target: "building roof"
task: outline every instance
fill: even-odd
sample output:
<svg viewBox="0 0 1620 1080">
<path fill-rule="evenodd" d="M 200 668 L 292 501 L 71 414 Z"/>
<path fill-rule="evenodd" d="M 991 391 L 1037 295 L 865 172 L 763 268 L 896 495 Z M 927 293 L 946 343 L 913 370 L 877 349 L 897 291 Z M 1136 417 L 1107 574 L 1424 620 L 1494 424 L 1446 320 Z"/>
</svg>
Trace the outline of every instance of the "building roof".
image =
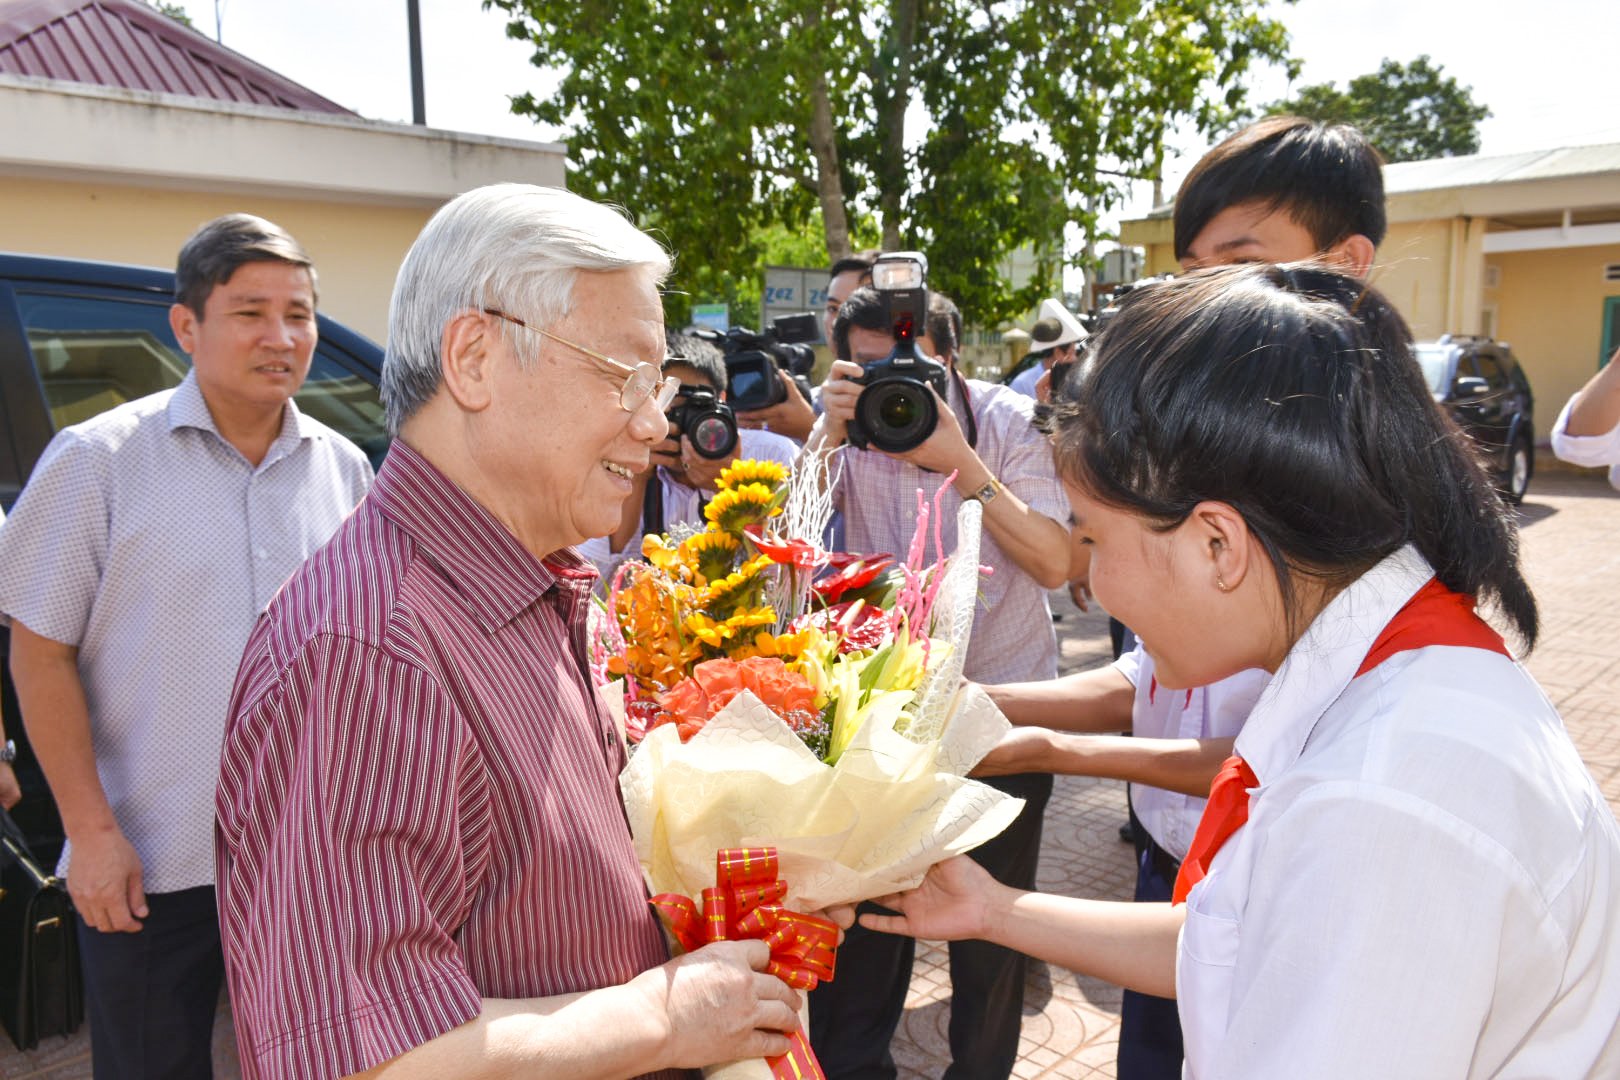
<svg viewBox="0 0 1620 1080">
<path fill-rule="evenodd" d="M 355 115 L 352 111 L 214 41 L 138 0 L 0 0 L 0 72 L 105 86 L 181 95 L 230 103 L 262 105 L 325 114 Z"/>
<path fill-rule="evenodd" d="M 1491 156 L 1477 155 L 1439 158 L 1391 164 L 1384 167 L 1386 195 L 1481 185 L 1620 173 L 1620 142 Z"/>
</svg>

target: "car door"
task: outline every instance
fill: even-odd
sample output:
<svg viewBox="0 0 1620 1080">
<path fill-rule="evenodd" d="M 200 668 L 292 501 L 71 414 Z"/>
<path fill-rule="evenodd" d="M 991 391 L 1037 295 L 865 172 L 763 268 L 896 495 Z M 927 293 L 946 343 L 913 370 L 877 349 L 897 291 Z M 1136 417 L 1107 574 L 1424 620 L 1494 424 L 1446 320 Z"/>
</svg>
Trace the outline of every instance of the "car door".
<svg viewBox="0 0 1620 1080">
<path fill-rule="evenodd" d="M 1479 400 L 1480 429 L 1476 437 L 1484 444 L 1493 462 L 1500 464 L 1505 461 L 1517 406 L 1516 388 L 1509 377 L 1496 350 L 1492 348 L 1484 348 L 1475 353 L 1479 373 L 1486 383 L 1486 392 Z"/>
</svg>

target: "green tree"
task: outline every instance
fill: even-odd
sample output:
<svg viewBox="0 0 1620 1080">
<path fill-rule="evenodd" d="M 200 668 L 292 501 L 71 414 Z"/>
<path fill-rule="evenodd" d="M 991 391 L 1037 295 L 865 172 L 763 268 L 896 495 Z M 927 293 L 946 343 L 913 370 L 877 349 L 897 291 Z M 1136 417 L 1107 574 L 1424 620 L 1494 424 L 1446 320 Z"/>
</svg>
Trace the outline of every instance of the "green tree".
<svg viewBox="0 0 1620 1080">
<path fill-rule="evenodd" d="M 182 5 L 164 0 L 152 0 L 152 5 L 158 12 L 175 20 L 189 27 L 195 28 L 193 21 Z"/>
<path fill-rule="evenodd" d="M 574 0 L 484 0 L 509 14 L 508 34 L 532 44 L 534 64 L 564 72 L 553 97 L 514 96 L 514 111 L 566 129 L 573 188 L 629 207 L 643 226 L 660 231 L 680 257 L 674 287 L 698 294 L 700 279 L 757 277 L 771 229 L 818 232 L 828 261 L 860 246 L 869 221 L 883 247 L 926 251 L 933 283 L 956 298 L 973 321 L 991 325 L 1053 292 L 1063 261 L 1065 226 L 1077 221 L 1086 232 L 1130 177 L 1158 169 L 1165 130 L 1181 123 L 1215 132 L 1244 101 L 1243 75 L 1257 64 L 1285 61 L 1287 38 L 1280 24 L 1263 16 L 1264 0 L 866 0 L 857 4 L 818 0 L 629 0 L 614 4 Z M 1027 245 L 1038 254 L 1035 279 L 1016 291 L 1000 269 L 1012 252 Z"/>
<path fill-rule="evenodd" d="M 1329 123 L 1347 123 L 1359 128 L 1390 162 L 1473 154 L 1479 151 L 1478 123 L 1493 115 L 1487 106 L 1474 102 L 1471 88 L 1462 86 L 1424 55 L 1405 65 L 1385 58 L 1377 72 L 1352 79 L 1344 91 L 1329 83 L 1302 86 L 1293 97 L 1266 105 L 1267 114 L 1290 113 Z"/>
</svg>

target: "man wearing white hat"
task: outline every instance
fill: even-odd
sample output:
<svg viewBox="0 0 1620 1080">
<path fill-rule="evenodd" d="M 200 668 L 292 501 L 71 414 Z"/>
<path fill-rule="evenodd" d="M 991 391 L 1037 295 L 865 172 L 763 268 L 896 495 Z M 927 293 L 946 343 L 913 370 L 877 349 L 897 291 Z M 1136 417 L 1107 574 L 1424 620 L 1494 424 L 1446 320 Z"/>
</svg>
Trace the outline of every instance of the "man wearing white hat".
<svg viewBox="0 0 1620 1080">
<path fill-rule="evenodd" d="M 1072 362 L 1076 357 L 1078 346 L 1088 335 L 1077 318 L 1058 299 L 1046 299 L 1041 304 L 1039 318 L 1030 331 L 1033 342 L 1031 353 L 1039 357 L 1039 363 L 1032 365 L 1013 379 L 1009 385 L 1012 389 L 1029 397 L 1037 397 L 1036 386 L 1042 376 L 1058 364 Z"/>
</svg>

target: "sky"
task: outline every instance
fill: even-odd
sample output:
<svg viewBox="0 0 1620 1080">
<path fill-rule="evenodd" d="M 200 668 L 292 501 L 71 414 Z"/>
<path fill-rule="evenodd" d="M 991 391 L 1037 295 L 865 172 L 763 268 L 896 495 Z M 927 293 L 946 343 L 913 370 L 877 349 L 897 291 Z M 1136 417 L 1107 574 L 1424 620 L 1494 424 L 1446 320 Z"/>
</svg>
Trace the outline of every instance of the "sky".
<svg viewBox="0 0 1620 1080">
<path fill-rule="evenodd" d="M 1338 82 L 1374 71 L 1385 57 L 1407 62 L 1425 53 L 1494 112 L 1480 127 L 1483 154 L 1500 154 L 1620 140 L 1620 99 L 1615 92 L 1613 44 L 1620 21 L 1616 0 L 1540 0 L 1532 5 L 1501 0 L 1304 0 L 1272 8 L 1291 33 L 1293 53 L 1304 61 L 1299 83 Z M 406 0 L 199 0 L 183 2 L 198 29 L 214 37 L 217 7 L 222 43 L 371 119 L 410 121 L 411 109 Z M 527 90 L 541 96 L 556 79 L 530 65 L 528 47 L 506 38 L 503 13 L 482 10 L 477 0 L 420 0 L 423 25 L 426 115 L 430 127 L 549 142 L 562 134 L 509 114 L 507 96 Z M 1164 190 L 1171 192 L 1208 144 L 1196 135 L 1179 134 L 1172 139 Z M 1286 75 L 1276 70 L 1258 75 L 1251 83 L 1252 100 L 1265 102 L 1287 94 Z M 1120 213 L 1128 218 L 1148 209 L 1150 188 L 1143 184 Z"/>
</svg>

